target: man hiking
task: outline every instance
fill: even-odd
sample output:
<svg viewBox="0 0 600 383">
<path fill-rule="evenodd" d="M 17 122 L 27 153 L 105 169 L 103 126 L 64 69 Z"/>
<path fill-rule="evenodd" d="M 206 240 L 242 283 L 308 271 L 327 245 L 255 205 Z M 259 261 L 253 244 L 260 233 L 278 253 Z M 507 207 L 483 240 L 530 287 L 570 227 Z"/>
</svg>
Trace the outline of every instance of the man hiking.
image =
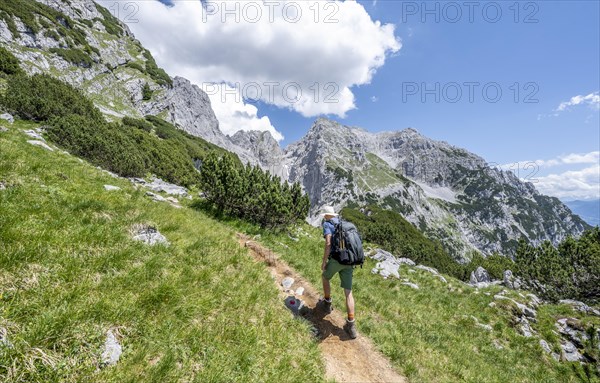
<svg viewBox="0 0 600 383">
<path fill-rule="evenodd" d="M 333 258 L 332 249 L 332 239 L 336 232 L 336 226 L 341 222 L 333 207 L 329 206 L 325 206 L 322 211 L 323 223 L 322 222 L 323 235 L 325 239 L 325 245 L 321 268 L 322 272 L 322 279 L 324 295 L 324 299 L 319 302 L 326 314 L 333 312 L 331 296 L 331 289 L 330 280 L 335 274 L 339 273 L 341 282 L 341 286 L 344 290 L 346 299 L 347 319 L 344 329 L 351 339 L 357 338 L 357 331 L 355 326 L 354 309 L 354 300 L 352 292 L 353 266 L 341 264 L 337 260 Z"/>
</svg>

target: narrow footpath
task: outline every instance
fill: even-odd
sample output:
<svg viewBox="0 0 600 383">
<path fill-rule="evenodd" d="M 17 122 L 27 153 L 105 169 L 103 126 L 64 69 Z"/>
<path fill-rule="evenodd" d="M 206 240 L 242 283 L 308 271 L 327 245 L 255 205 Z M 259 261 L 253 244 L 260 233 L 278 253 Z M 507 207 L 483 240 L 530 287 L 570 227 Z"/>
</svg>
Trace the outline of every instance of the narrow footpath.
<svg viewBox="0 0 600 383">
<path fill-rule="evenodd" d="M 240 245 L 249 249 L 249 253 L 255 260 L 265 263 L 269 269 L 284 297 L 289 295 L 282 286 L 282 280 L 287 277 L 294 278 L 294 288 L 303 287 L 304 292 L 301 298 L 306 308 L 303 312 L 303 316 L 319 330 L 320 347 L 326 369 L 326 377 L 340 383 L 348 382 L 357 383 L 408 383 L 407 379 L 399 375 L 393 368 L 389 360 L 377 350 L 370 339 L 360 334 L 353 340 L 349 338 L 342 328 L 345 322 L 345 302 L 334 302 L 334 311 L 326 316 L 322 311 L 315 308 L 319 298 L 319 292 L 305 279 L 270 250 L 253 241 L 248 237 L 242 234 L 238 234 Z"/>
</svg>

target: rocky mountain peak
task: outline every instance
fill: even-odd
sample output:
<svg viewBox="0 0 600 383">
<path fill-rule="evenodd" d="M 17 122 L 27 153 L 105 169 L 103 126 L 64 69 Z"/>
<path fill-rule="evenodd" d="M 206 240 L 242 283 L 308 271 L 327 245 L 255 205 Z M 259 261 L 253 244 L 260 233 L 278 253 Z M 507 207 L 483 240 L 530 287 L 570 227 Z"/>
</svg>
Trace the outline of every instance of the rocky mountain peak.
<svg viewBox="0 0 600 383">
<path fill-rule="evenodd" d="M 281 164 L 283 153 L 279 144 L 268 131 L 239 131 L 230 137 L 231 142 L 235 145 L 246 150 L 257 159 L 259 164 L 263 167 L 271 170 L 276 166 Z"/>
</svg>

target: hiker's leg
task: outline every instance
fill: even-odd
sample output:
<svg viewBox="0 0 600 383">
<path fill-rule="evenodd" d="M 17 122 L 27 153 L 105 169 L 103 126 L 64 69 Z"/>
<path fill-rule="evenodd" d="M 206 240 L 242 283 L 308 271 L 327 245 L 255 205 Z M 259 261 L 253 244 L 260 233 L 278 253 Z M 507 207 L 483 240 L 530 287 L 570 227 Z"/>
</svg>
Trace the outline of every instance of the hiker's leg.
<svg viewBox="0 0 600 383">
<path fill-rule="evenodd" d="M 323 275 L 322 274 L 323 293 L 325 298 L 329 299 L 331 296 L 331 290 L 330 281 Z"/>
<path fill-rule="evenodd" d="M 354 305 L 355 306 L 352 290 L 348 289 L 344 289 L 345 294 L 346 298 L 346 304 L 348 316 L 348 318 L 353 320 L 354 319 L 355 309 Z"/>
</svg>

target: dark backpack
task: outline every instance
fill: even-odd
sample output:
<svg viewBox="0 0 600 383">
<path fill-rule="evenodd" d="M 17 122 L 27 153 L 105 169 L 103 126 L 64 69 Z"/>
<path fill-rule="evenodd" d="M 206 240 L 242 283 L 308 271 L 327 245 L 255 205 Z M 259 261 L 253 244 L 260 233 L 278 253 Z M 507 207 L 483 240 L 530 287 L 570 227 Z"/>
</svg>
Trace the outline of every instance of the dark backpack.
<svg viewBox="0 0 600 383">
<path fill-rule="evenodd" d="M 331 250 L 332 258 L 333 258 L 343 265 L 362 266 L 364 262 L 364 255 L 361 238 L 355 225 L 347 221 L 344 221 L 340 218 L 338 223 L 334 225 L 335 231 L 332 237 Z"/>
</svg>

